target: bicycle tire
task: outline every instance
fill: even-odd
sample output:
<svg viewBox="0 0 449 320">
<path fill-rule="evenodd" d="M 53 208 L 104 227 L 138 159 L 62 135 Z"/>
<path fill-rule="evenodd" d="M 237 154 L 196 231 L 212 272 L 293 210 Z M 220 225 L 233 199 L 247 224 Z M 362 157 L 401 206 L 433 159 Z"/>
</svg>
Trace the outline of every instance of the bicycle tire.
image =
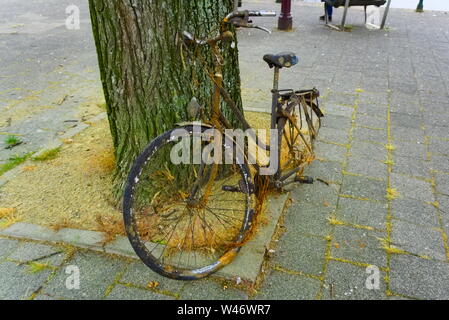
<svg viewBox="0 0 449 320">
<path fill-rule="evenodd" d="M 187 125 L 170 130 L 162 134 L 149 143 L 142 153 L 137 158 L 129 174 L 124 194 L 123 211 L 125 229 L 131 245 L 139 258 L 151 269 L 162 276 L 178 280 L 197 280 L 208 276 L 216 272 L 231 262 L 240 250 L 241 246 L 247 235 L 252 223 L 253 214 L 252 205 L 253 189 L 250 172 L 247 164 L 234 164 L 238 169 L 238 173 L 241 178 L 242 187 L 245 192 L 242 192 L 246 202 L 245 206 L 245 210 L 242 214 L 242 218 L 240 230 L 233 241 L 234 245 L 230 247 L 215 261 L 199 267 L 190 268 L 185 266 L 173 265 L 168 265 L 149 250 L 148 243 L 139 233 L 136 212 L 133 208 L 136 196 L 136 186 L 139 182 L 144 166 L 148 163 L 152 161 L 152 157 L 167 144 L 171 143 L 172 135 L 175 130 L 184 129 L 188 134 L 193 136 L 194 132 L 194 125 Z M 210 128 L 205 126 L 201 126 L 200 132 L 203 133 Z M 225 140 L 223 138 L 223 148 L 228 147 Z M 175 233 L 177 226 L 175 226 L 173 233 Z M 166 245 L 165 246 L 169 245 L 170 239 Z M 192 229 L 192 238 L 194 233 Z M 188 226 L 185 230 L 189 230 Z"/>
</svg>

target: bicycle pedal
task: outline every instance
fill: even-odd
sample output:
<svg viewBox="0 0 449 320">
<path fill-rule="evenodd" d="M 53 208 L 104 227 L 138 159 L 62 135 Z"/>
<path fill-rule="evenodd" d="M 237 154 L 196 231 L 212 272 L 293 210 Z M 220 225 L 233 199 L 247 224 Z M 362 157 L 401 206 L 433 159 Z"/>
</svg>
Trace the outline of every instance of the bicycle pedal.
<svg viewBox="0 0 449 320">
<path fill-rule="evenodd" d="M 301 177 L 297 177 L 295 178 L 295 182 L 297 182 L 303 184 L 312 184 L 314 183 L 314 179 L 311 177 L 307 176 L 303 176 Z"/>
<path fill-rule="evenodd" d="M 222 186 L 222 191 L 229 192 L 239 192 L 247 194 L 249 191 L 246 185 L 243 180 L 240 180 L 238 186 Z"/>
</svg>

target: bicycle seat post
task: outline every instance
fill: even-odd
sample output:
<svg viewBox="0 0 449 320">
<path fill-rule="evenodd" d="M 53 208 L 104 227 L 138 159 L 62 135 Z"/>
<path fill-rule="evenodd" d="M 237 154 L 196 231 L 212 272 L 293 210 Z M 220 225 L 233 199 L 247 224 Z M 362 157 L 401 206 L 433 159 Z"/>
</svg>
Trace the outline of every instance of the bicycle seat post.
<svg viewBox="0 0 449 320">
<path fill-rule="evenodd" d="M 272 111 L 271 129 L 276 129 L 276 127 L 277 117 L 275 116 L 277 112 L 277 107 L 279 95 L 279 86 L 280 72 L 280 68 L 276 66 L 274 69 L 274 77 L 272 93 L 272 98 L 273 96 L 272 103 L 272 108 L 271 113 Z"/>
</svg>

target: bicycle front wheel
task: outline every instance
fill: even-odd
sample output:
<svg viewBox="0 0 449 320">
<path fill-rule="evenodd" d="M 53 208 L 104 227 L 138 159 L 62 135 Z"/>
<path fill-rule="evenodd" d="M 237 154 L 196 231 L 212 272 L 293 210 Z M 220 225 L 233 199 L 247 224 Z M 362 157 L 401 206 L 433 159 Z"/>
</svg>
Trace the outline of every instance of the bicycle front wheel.
<svg viewBox="0 0 449 320">
<path fill-rule="evenodd" d="M 142 261 L 154 271 L 166 277 L 181 280 L 194 280 L 203 278 L 217 271 L 232 261 L 240 249 L 251 227 L 253 211 L 253 190 L 250 173 L 246 165 L 237 163 L 236 158 L 229 164 L 209 162 L 218 150 L 209 153 L 205 151 L 217 146 L 217 141 L 212 141 L 208 127 L 185 126 L 167 132 L 152 141 L 137 159 L 129 175 L 124 197 L 124 221 L 127 234 L 133 248 Z M 219 144 L 220 151 L 229 150 L 233 146 L 227 146 L 224 138 Z"/>
</svg>

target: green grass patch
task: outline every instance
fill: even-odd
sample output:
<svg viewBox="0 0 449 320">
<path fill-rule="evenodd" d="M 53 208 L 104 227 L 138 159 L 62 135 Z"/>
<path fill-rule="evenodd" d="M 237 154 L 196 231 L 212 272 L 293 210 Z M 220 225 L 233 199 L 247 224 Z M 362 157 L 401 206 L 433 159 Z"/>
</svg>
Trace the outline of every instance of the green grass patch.
<svg viewBox="0 0 449 320">
<path fill-rule="evenodd" d="M 5 163 L 0 165 L 0 176 L 9 171 L 13 169 L 27 160 L 31 155 L 32 154 L 26 154 L 21 156 L 17 155 L 16 155 L 9 159 L 8 162 Z"/>
<path fill-rule="evenodd" d="M 6 149 L 10 149 L 23 143 L 23 142 L 20 138 L 15 135 L 10 135 L 6 137 L 4 142 L 6 145 Z"/>
<path fill-rule="evenodd" d="M 39 155 L 35 157 L 32 158 L 33 161 L 45 161 L 52 160 L 58 157 L 60 150 L 60 148 L 53 148 L 55 149 L 50 149 L 43 152 Z"/>
<path fill-rule="evenodd" d="M 30 262 L 28 265 L 27 271 L 32 274 L 39 273 L 50 267 L 48 265 L 35 262 Z"/>
</svg>

